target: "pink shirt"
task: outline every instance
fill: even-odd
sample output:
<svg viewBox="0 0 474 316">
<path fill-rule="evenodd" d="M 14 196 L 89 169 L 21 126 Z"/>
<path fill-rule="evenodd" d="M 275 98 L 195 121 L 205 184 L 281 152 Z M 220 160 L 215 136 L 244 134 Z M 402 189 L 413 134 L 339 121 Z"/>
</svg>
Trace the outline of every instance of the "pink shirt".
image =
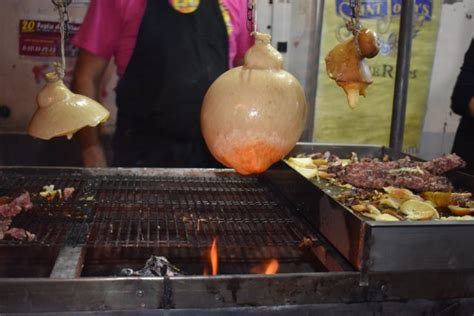
<svg viewBox="0 0 474 316">
<path fill-rule="evenodd" d="M 113 56 L 117 67 L 117 72 L 120 77 L 123 74 L 131 58 L 135 46 L 138 33 L 145 10 L 147 0 L 92 0 L 80 30 L 73 40 L 74 44 L 82 49 L 108 60 Z M 233 67 L 235 58 L 243 58 L 246 51 L 252 44 L 253 40 L 249 34 L 246 24 L 247 12 L 247 0 L 220 0 L 222 13 L 227 24 L 227 29 L 229 36 L 229 67 Z M 152 1 L 167 1 L 165 0 L 149 0 Z"/>
</svg>

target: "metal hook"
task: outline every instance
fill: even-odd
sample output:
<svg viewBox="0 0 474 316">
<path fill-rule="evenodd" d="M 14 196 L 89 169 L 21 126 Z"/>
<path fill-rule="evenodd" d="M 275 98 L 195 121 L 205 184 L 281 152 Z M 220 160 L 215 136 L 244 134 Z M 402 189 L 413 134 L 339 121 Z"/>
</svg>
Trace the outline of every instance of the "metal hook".
<svg viewBox="0 0 474 316">
<path fill-rule="evenodd" d="M 52 3 L 57 7 L 62 7 L 64 4 L 64 7 L 66 7 L 70 5 L 72 1 L 73 0 L 52 0 Z"/>
</svg>

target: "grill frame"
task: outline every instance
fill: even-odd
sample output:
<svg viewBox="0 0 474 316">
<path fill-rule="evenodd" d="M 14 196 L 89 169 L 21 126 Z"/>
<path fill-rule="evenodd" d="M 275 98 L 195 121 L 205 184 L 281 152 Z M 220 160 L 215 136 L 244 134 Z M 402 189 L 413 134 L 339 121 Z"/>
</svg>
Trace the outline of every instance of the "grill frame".
<svg viewBox="0 0 474 316">
<path fill-rule="evenodd" d="M 248 275 L 195 276 L 163 278 L 116 278 L 78 277 L 74 273 L 82 264 L 80 260 L 83 247 L 63 247 L 50 278 L 0 278 L 0 297 L 5 298 L 8 304 L 0 304 L 0 312 L 86 312 L 103 310 L 164 311 L 171 309 L 181 313 L 195 314 L 196 309 L 237 308 L 237 312 L 254 314 L 255 310 L 245 308 L 259 306 L 261 312 L 268 308 L 273 311 L 281 305 L 293 306 L 300 311 L 308 311 L 307 307 L 327 304 L 333 308 L 356 306 L 362 308 L 372 306 L 372 311 L 388 310 L 395 304 L 401 304 L 405 307 L 410 306 L 415 310 L 446 311 L 447 306 L 472 310 L 474 306 L 474 291 L 473 285 L 474 271 L 470 271 L 369 272 L 365 277 L 359 272 L 290 273 L 272 276 Z M 125 176 L 139 176 L 145 172 L 150 176 L 178 175 L 189 176 L 214 176 L 223 170 L 145 170 L 96 170 L 80 169 L 81 176 L 87 177 L 99 174 L 109 176 L 119 173 Z M 324 237 L 318 236 L 319 243 L 314 251 L 320 260 L 333 271 L 341 268 L 345 262 Z M 280 180 L 288 173 L 300 180 L 307 181 L 283 164 L 269 171 L 266 176 L 277 190 L 289 184 Z M 295 211 L 303 213 L 306 200 L 299 201 L 281 191 L 285 199 L 292 203 Z M 29 174 L 44 174 L 45 168 L 27 168 Z M 67 175 L 78 171 L 61 168 L 56 171 Z M 77 257 L 75 262 L 68 260 L 64 263 L 58 259 Z M 309 199 L 313 204 L 317 202 L 313 193 Z M 15 168 L 0 168 L 0 178 L 3 170 Z M 425 303 L 424 307 L 420 307 L 420 300 Z"/>
<path fill-rule="evenodd" d="M 336 270 L 353 270 L 342 257 L 332 250 L 306 220 L 294 212 L 292 204 L 281 195 L 265 176 L 242 177 L 229 170 L 189 169 L 89 169 L 67 168 L 7 167 L 0 169 L 0 178 L 21 179 L 0 187 L 0 194 L 11 193 L 13 186 L 20 184 L 21 188 L 37 193 L 43 185 L 64 183 L 56 188 L 64 188 L 73 182 L 82 184 L 68 201 L 45 202 L 37 194 L 32 197 L 35 208 L 27 213 L 19 215 L 19 220 L 14 219 L 12 227 L 28 228 L 28 225 L 16 225 L 27 219 L 37 224 L 36 218 L 42 216 L 56 224 L 50 227 L 54 232 L 56 226 L 65 234 L 53 242 L 46 242 L 40 233 L 36 242 L 0 241 L 0 247 L 25 248 L 39 246 L 61 247 L 60 255 L 51 273 L 59 276 L 79 277 L 80 265 L 96 263 L 99 268 L 108 260 L 115 264 L 125 264 L 124 257 L 142 265 L 150 254 L 166 255 L 171 261 L 184 256 L 190 261 L 197 262 L 207 261 L 207 253 L 214 235 L 218 236 L 219 254 L 220 261 L 225 264 L 257 264 L 275 257 L 283 263 L 291 264 L 301 259 L 303 251 L 298 248 L 300 242 L 307 236 L 314 244 L 304 251 L 314 257 L 325 269 Z M 196 228 L 198 219 L 191 215 L 205 215 L 205 221 L 199 224 L 201 232 Z M 151 214 L 160 221 L 151 223 L 146 218 Z M 62 207 L 74 211 L 74 216 L 68 216 L 69 212 L 63 212 Z M 77 253 L 71 256 L 76 262 L 63 259 L 72 253 Z M 150 227 L 154 225 L 154 230 L 150 234 Z M 132 221 L 126 216 L 135 216 Z"/>
</svg>

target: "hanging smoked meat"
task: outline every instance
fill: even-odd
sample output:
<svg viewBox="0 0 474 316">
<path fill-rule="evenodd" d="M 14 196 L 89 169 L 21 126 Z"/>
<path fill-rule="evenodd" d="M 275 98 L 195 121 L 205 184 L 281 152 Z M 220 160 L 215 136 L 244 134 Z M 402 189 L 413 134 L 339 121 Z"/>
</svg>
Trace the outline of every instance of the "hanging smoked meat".
<svg viewBox="0 0 474 316">
<path fill-rule="evenodd" d="M 354 36 L 350 39 L 338 45 L 332 49 L 326 57 L 326 69 L 328 74 L 331 79 L 335 80 L 338 85 L 343 88 L 347 96 L 349 106 L 353 109 L 356 107 L 360 95 L 365 97 L 366 89 L 372 82 L 372 77 L 366 58 L 373 58 L 379 53 L 379 47 L 376 33 L 368 29 L 354 30 Z"/>
</svg>

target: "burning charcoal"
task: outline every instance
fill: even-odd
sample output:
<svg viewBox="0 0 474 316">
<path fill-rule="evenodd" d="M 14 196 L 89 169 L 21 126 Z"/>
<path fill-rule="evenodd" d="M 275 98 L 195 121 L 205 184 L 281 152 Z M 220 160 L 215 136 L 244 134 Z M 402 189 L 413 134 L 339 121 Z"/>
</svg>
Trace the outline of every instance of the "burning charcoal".
<svg viewBox="0 0 474 316">
<path fill-rule="evenodd" d="M 147 261 L 144 268 L 139 270 L 135 271 L 129 268 L 125 268 L 120 271 L 120 276 L 131 277 L 153 277 L 174 276 L 178 276 L 182 275 L 179 269 L 170 263 L 165 257 L 159 256 L 151 256 Z"/>
</svg>

